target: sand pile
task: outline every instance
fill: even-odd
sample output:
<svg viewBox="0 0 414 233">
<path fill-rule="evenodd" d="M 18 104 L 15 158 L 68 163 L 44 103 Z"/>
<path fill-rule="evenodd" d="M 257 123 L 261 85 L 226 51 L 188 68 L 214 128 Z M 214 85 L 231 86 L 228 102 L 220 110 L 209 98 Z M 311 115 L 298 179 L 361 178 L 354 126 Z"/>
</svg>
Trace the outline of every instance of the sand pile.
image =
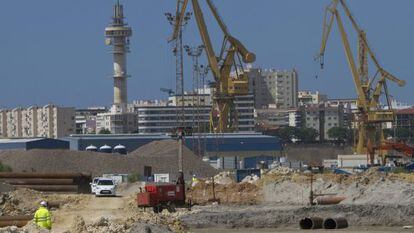
<svg viewBox="0 0 414 233">
<path fill-rule="evenodd" d="M 170 173 L 170 178 L 175 179 L 178 174 L 178 145 L 177 141 L 171 140 L 163 140 L 161 141 L 155 141 L 145 145 L 139 148 L 128 155 L 131 159 L 141 161 L 147 166 L 151 166 L 154 173 Z M 202 161 L 202 159 L 193 153 L 191 150 L 184 146 L 183 149 L 183 156 L 185 176 L 188 180 L 194 173 L 198 178 L 203 178 L 210 177 L 217 174 L 217 170 L 212 167 L 207 163 Z"/>
<path fill-rule="evenodd" d="M 152 166 L 152 173 L 169 173 L 172 179 L 176 179 L 178 170 L 177 153 L 178 149 L 176 141 L 170 140 L 151 142 L 126 156 L 111 154 L 107 154 L 92 152 L 86 152 L 63 150 L 40 150 L 18 151 L 4 151 L 0 152 L 0 161 L 10 166 L 16 172 L 76 172 L 91 173 L 95 176 L 99 176 L 105 173 L 137 173 L 143 176 L 144 166 Z M 187 148 L 184 146 L 184 168 L 186 173 L 186 177 L 190 177 L 191 174 L 195 174 L 199 177 L 211 177 L 217 171 L 208 164 L 204 162 Z"/>
</svg>

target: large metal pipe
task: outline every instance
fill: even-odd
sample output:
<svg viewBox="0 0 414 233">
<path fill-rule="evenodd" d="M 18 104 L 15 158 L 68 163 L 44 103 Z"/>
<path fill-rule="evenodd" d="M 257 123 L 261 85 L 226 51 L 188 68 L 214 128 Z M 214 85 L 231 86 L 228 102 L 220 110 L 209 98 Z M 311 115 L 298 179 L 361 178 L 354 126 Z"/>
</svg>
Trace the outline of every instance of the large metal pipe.
<svg viewBox="0 0 414 233">
<path fill-rule="evenodd" d="M 348 222 L 346 218 L 340 217 L 338 218 L 328 218 L 324 220 L 323 225 L 324 229 L 340 229 L 347 228 L 348 226 Z"/>
<path fill-rule="evenodd" d="M 315 200 L 318 205 L 329 205 L 338 204 L 342 201 L 346 199 L 346 197 L 338 196 L 320 196 L 315 199 Z"/>
<path fill-rule="evenodd" d="M 15 216 L 0 216 L 0 221 L 7 221 L 24 220 L 29 220 L 33 219 L 33 215 L 19 215 Z"/>
<path fill-rule="evenodd" d="M 0 221 L 0 227 L 6 227 L 11 226 L 22 227 L 26 225 L 27 225 L 27 223 L 31 220 L 12 220 L 8 221 Z"/>
<path fill-rule="evenodd" d="M 53 192 L 78 192 L 78 186 L 76 185 L 16 185 L 13 187 L 20 188 L 25 188 L 34 190 L 38 191 Z"/>
<path fill-rule="evenodd" d="M 85 177 L 91 177 L 91 174 L 83 173 L 29 173 L 21 172 L 23 173 L 13 172 L 0 172 L 0 178 L 35 178 L 54 179 L 71 179 Z"/>
<path fill-rule="evenodd" d="M 323 219 L 319 217 L 306 217 L 308 218 L 301 219 L 300 222 L 300 228 L 303 229 L 321 229 L 323 224 Z"/>
<path fill-rule="evenodd" d="M 13 185 L 70 185 L 74 184 L 74 183 L 73 179 L 47 179 L 35 178 L 33 179 L 25 178 L 23 179 L 1 179 L 0 181 Z"/>
</svg>

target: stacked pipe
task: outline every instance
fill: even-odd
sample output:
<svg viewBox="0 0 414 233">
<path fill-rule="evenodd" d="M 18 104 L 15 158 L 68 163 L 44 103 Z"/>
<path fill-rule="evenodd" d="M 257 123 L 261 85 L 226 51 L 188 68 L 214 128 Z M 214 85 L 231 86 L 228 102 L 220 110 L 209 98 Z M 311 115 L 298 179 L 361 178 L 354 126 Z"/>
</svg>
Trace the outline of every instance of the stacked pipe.
<svg viewBox="0 0 414 233">
<path fill-rule="evenodd" d="M 33 189 L 34 190 L 48 192 L 59 192 L 82 193 L 90 193 L 90 188 L 89 184 L 91 181 L 91 174 L 75 173 L 24 173 L 4 172 L 0 172 L 0 181 L 7 183 L 13 186 L 18 189 L 23 188 Z"/>
<path fill-rule="evenodd" d="M 17 216 L 0 216 L 0 227 L 14 226 L 21 227 L 25 226 L 27 223 L 33 219 L 33 216 L 29 215 L 21 215 Z"/>
</svg>

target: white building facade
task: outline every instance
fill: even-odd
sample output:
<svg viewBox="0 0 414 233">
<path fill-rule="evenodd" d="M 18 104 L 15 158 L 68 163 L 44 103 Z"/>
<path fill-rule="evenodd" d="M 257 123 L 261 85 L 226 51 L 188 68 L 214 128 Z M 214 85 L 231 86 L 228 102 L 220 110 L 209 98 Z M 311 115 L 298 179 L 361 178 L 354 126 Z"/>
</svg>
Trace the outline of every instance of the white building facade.
<svg viewBox="0 0 414 233">
<path fill-rule="evenodd" d="M 53 105 L 47 105 L 43 107 L 39 107 L 33 106 L 26 109 L 22 108 L 17 108 L 10 110 L 0 110 L 0 137 L 7 138 L 30 138 L 35 137 L 58 138 L 64 137 L 69 135 L 75 133 L 75 109 L 73 108 L 60 107 Z"/>
<path fill-rule="evenodd" d="M 251 68 L 246 71 L 249 79 L 249 92 L 254 95 L 255 107 L 257 109 L 264 108 L 268 108 L 269 105 L 275 105 L 279 109 L 285 109 L 296 108 L 298 105 L 298 72 L 294 69 L 290 71 L 284 71 L 272 69 L 265 69 Z"/>
<path fill-rule="evenodd" d="M 332 140 L 334 139 L 329 137 L 328 132 L 331 128 L 336 127 L 344 127 L 344 115 L 343 106 L 341 105 L 333 107 L 327 104 L 319 104 L 317 105 L 310 105 L 306 106 L 304 110 L 304 114 L 303 118 L 305 123 L 305 127 L 310 128 L 317 130 L 319 134 L 318 140 L 322 141 L 327 140 Z"/>
</svg>

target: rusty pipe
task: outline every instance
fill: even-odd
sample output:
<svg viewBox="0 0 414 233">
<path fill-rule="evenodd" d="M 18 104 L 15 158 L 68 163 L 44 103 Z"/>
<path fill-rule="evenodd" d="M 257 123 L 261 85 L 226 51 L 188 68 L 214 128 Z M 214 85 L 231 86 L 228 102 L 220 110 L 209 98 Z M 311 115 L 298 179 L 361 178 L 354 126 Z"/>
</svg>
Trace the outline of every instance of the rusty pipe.
<svg viewBox="0 0 414 233">
<path fill-rule="evenodd" d="M 346 199 L 346 197 L 340 196 L 320 196 L 315 199 L 315 200 L 318 205 L 331 205 L 338 204 L 342 201 Z"/>
<path fill-rule="evenodd" d="M 25 188 L 34 190 L 38 191 L 53 192 L 78 192 L 78 186 L 76 185 L 15 185 L 14 187 L 18 189 Z"/>
<path fill-rule="evenodd" d="M 36 173 L 16 172 L 0 172 L 0 178 L 42 178 L 49 179 L 47 178 L 54 179 L 69 179 L 85 177 L 91 177 L 91 174 L 83 173 Z"/>
<path fill-rule="evenodd" d="M 300 220 L 300 229 L 321 229 L 323 224 L 323 219 L 319 217 L 308 217 Z"/>
<path fill-rule="evenodd" d="M 0 221 L 0 227 L 6 227 L 11 226 L 22 227 L 26 225 L 30 220 L 11 220 L 7 221 Z"/>
<path fill-rule="evenodd" d="M 48 179 L 36 178 L 32 179 L 26 178 L 22 178 L 24 179 L 2 179 L 0 180 L 11 185 L 71 185 L 74 183 L 73 179 Z"/>
<path fill-rule="evenodd" d="M 33 219 L 33 215 L 18 215 L 16 216 L 0 216 L 0 222 L 5 221 L 10 221 L 25 220 L 29 220 Z"/>
<path fill-rule="evenodd" d="M 347 228 L 348 226 L 348 222 L 346 218 L 340 217 L 338 218 L 328 218 L 324 220 L 323 225 L 324 229 L 340 229 Z"/>
</svg>

